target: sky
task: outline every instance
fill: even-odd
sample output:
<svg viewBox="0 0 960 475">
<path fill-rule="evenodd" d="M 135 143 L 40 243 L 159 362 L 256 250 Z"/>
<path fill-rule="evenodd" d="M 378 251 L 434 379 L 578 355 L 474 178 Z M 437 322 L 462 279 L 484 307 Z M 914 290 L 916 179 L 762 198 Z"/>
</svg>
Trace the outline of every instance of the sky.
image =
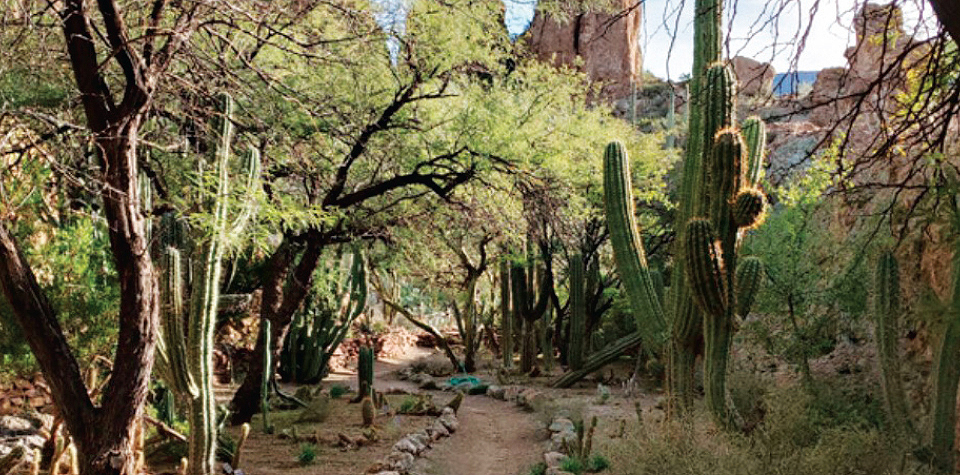
<svg viewBox="0 0 960 475">
<path fill-rule="evenodd" d="M 863 0 L 737 0 L 725 2 L 724 22 L 726 26 L 725 57 L 741 55 L 771 63 L 777 72 L 798 71 L 817 71 L 824 68 L 847 65 L 843 52 L 856 41 L 852 26 L 856 10 Z M 643 31 L 640 39 L 644 68 L 660 78 L 676 80 L 689 73 L 692 64 L 693 8 L 694 0 L 643 0 Z M 918 18 L 932 18 L 932 11 L 924 0 L 902 0 L 906 30 L 923 39 L 933 33 L 932 20 L 918 24 Z M 525 29 L 533 15 L 533 0 L 504 0 L 507 8 L 506 23 L 511 34 L 517 34 Z M 796 39 L 806 28 L 810 29 L 805 46 L 797 58 Z M 773 20 L 771 11 L 780 11 Z"/>
</svg>

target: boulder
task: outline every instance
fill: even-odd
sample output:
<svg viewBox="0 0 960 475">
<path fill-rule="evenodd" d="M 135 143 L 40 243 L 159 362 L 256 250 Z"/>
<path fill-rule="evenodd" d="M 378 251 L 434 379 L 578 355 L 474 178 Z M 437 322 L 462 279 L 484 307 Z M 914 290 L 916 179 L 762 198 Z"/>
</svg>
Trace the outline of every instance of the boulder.
<svg viewBox="0 0 960 475">
<path fill-rule="evenodd" d="M 739 84 L 738 94 L 742 96 L 757 96 L 766 98 L 771 96 L 773 91 L 773 82 L 776 72 L 770 63 L 762 63 L 753 59 L 742 56 L 736 56 L 731 61 L 731 65 Z"/>
<path fill-rule="evenodd" d="M 639 43 L 639 37 L 642 18 L 641 4 L 632 0 L 610 0 L 607 4 L 591 11 L 573 10 L 565 12 L 566 18 L 562 20 L 538 8 L 530 27 L 524 37 L 533 53 L 541 60 L 583 71 L 593 81 L 603 83 L 599 98 L 609 101 L 628 95 L 631 90 L 631 84 L 639 80 L 642 73 L 642 56 Z"/>
</svg>

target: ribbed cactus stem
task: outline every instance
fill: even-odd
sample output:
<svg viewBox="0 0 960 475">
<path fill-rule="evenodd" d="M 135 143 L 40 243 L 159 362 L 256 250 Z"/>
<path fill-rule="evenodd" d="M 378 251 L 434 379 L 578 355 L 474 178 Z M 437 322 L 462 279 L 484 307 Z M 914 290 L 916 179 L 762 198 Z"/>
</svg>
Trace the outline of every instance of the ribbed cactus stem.
<svg viewBox="0 0 960 475">
<path fill-rule="evenodd" d="M 358 356 L 358 385 L 359 395 L 361 398 L 366 395 L 373 389 L 374 371 L 374 365 L 375 357 L 373 348 L 365 346 L 360 348 Z"/>
<path fill-rule="evenodd" d="M 756 228 L 761 222 L 761 218 L 765 208 L 765 196 L 759 189 L 749 188 L 739 192 L 734 200 L 733 207 L 733 219 L 735 224 L 741 228 Z"/>
<path fill-rule="evenodd" d="M 586 334 L 586 313 L 584 265 L 581 254 L 576 254 L 570 258 L 569 269 L 570 299 L 570 310 L 571 314 L 568 355 L 569 366 L 571 370 L 578 370 L 582 368 Z"/>
<path fill-rule="evenodd" d="M 720 318 L 726 313 L 727 303 L 724 278 L 722 271 L 721 254 L 720 244 L 713 231 L 713 226 L 708 220 L 701 218 L 695 218 L 688 223 L 685 238 L 686 271 L 692 292 L 702 310 L 708 314 L 708 318 Z"/>
<path fill-rule="evenodd" d="M 666 321 L 651 278 L 645 252 L 636 221 L 629 162 L 625 146 L 620 142 L 611 142 L 606 148 L 604 159 L 604 199 L 607 224 L 609 230 L 618 272 L 625 288 L 637 323 L 637 327 L 643 336 L 646 344 L 655 351 L 663 342 Z"/>
<path fill-rule="evenodd" d="M 763 263 L 758 257 L 750 256 L 741 260 L 737 268 L 736 274 L 737 292 L 737 309 L 736 313 L 742 318 L 746 318 L 752 307 L 760 290 L 763 279 Z"/>
<path fill-rule="evenodd" d="M 270 406 L 268 397 L 270 389 L 270 384 L 274 376 L 272 369 L 272 351 L 264 351 L 263 360 L 263 376 L 261 380 L 260 396 L 261 400 L 262 428 L 263 432 L 268 434 L 273 432 L 273 429 L 269 422 L 269 416 Z M 261 338 L 264 343 L 264 348 L 271 348 L 271 323 L 269 319 L 261 318 L 260 323 Z"/>
<path fill-rule="evenodd" d="M 509 265 L 506 260 L 502 260 L 500 264 L 500 278 L 501 332 L 501 340 L 502 361 L 503 367 L 508 369 L 512 367 L 513 353 L 513 323 L 514 319 L 511 313 L 511 283 Z"/>
<path fill-rule="evenodd" d="M 741 133 L 747 145 L 747 167 L 745 176 L 745 180 L 748 186 L 756 186 L 762 176 L 763 165 L 765 157 L 766 143 L 766 129 L 765 124 L 759 116 L 751 116 L 744 121 L 741 126 Z"/>
<path fill-rule="evenodd" d="M 947 324 L 936 360 L 936 378 L 932 441 L 935 465 L 945 473 L 954 473 L 956 462 L 955 455 L 956 451 L 955 444 L 957 416 L 956 412 L 958 383 L 960 379 L 960 238 L 955 243 L 952 274 L 953 284 Z"/>
<path fill-rule="evenodd" d="M 898 353 L 898 321 L 900 313 L 900 284 L 898 263 L 893 253 L 889 251 L 883 251 L 878 259 L 874 279 L 874 316 L 875 330 L 881 367 L 881 377 L 889 425 L 897 435 L 913 435 L 913 427 L 909 415 L 905 393 L 900 375 L 900 361 Z"/>
</svg>

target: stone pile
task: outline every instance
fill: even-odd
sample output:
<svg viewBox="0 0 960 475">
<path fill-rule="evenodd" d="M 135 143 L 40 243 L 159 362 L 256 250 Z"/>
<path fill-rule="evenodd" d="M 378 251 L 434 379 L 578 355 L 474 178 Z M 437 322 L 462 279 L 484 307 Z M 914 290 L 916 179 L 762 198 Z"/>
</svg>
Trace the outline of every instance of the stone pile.
<svg viewBox="0 0 960 475">
<path fill-rule="evenodd" d="M 19 415 L 6 415 L 0 416 L 0 458 L 14 451 L 16 447 L 23 447 L 26 453 L 19 466 L 24 468 L 32 458 L 36 450 L 42 449 L 50 434 L 53 422 L 53 417 L 47 414 L 31 413 L 26 413 Z M 16 469 L 10 473 L 18 473 Z"/>
<path fill-rule="evenodd" d="M 52 406 L 52 399 L 50 395 L 49 388 L 41 376 L 38 374 L 28 378 L 15 379 L 12 383 L 0 383 L 0 415 L 9 415 L 35 411 L 43 412 Z"/>
<path fill-rule="evenodd" d="M 445 406 L 440 416 L 436 418 L 430 426 L 418 432 L 410 434 L 395 443 L 392 452 L 381 461 L 373 466 L 367 473 L 374 473 L 378 475 L 400 475 L 409 474 L 416 458 L 424 453 L 435 442 L 454 433 L 460 427 L 454 409 Z"/>
</svg>

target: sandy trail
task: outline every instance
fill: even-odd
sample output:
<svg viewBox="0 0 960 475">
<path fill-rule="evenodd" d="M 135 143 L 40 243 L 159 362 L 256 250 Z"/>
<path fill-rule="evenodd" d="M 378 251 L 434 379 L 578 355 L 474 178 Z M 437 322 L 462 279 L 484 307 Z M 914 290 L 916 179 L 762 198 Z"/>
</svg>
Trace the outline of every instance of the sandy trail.
<svg viewBox="0 0 960 475">
<path fill-rule="evenodd" d="M 466 398 L 459 412 L 460 429 L 450 438 L 440 441 L 417 462 L 416 472 L 433 475 L 515 475 L 524 473 L 541 458 L 542 454 L 539 444 L 540 437 L 538 425 L 531 416 L 512 404 L 500 401 L 484 396 L 471 396 Z"/>
</svg>

